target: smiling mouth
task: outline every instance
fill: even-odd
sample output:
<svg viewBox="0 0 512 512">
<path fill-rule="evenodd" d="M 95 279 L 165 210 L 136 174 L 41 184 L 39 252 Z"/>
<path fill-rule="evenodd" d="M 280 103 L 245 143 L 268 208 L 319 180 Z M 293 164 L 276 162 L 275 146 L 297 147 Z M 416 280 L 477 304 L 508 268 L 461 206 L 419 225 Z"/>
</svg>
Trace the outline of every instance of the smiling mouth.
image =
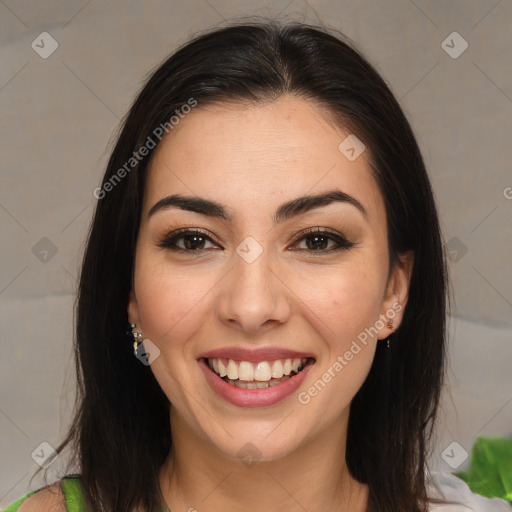
<svg viewBox="0 0 512 512">
<path fill-rule="evenodd" d="M 222 358 L 204 358 L 209 369 L 227 383 L 234 386 L 245 389 L 264 389 L 275 386 L 288 380 L 302 371 L 306 365 L 315 363 L 314 358 L 310 357 L 305 358 L 283 359 L 255 362 L 244 361 Z"/>
</svg>

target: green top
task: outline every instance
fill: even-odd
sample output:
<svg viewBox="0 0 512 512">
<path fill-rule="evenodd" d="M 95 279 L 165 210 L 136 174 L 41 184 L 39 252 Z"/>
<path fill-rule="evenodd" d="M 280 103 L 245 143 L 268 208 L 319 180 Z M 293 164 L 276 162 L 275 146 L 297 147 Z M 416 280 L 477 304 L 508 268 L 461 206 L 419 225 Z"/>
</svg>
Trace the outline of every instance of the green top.
<svg viewBox="0 0 512 512">
<path fill-rule="evenodd" d="M 78 475 L 67 475 L 62 478 L 61 483 L 62 490 L 65 498 L 66 508 L 66 512 L 82 512 L 86 510 L 82 496 L 80 480 Z M 17 512 L 23 502 L 36 493 L 45 488 L 46 487 L 41 488 L 30 492 L 7 507 L 3 512 Z"/>
<path fill-rule="evenodd" d="M 85 512 L 87 511 L 85 502 L 83 498 L 80 477 L 80 475 L 66 475 L 61 480 L 61 486 L 65 500 L 66 508 L 66 512 Z M 11 504 L 5 509 L 0 512 L 17 512 L 24 501 L 26 501 L 31 496 L 45 488 L 46 486 L 30 492 L 21 498 Z M 168 508 L 164 508 L 164 512 L 169 512 Z"/>
</svg>

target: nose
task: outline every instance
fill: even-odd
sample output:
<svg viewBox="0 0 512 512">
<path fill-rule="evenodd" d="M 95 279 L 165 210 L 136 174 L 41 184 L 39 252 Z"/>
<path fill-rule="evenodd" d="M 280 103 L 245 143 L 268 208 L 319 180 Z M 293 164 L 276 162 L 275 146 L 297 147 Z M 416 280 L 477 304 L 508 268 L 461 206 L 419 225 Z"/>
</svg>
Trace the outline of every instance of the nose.
<svg viewBox="0 0 512 512">
<path fill-rule="evenodd" d="M 258 334 L 286 322 L 290 316 L 290 290 L 280 276 L 273 269 L 272 261 L 265 249 L 254 261 L 248 262 L 236 252 L 233 256 L 233 265 L 227 275 L 219 282 L 218 313 L 220 321 L 232 328 L 236 328 L 250 334 Z"/>
</svg>

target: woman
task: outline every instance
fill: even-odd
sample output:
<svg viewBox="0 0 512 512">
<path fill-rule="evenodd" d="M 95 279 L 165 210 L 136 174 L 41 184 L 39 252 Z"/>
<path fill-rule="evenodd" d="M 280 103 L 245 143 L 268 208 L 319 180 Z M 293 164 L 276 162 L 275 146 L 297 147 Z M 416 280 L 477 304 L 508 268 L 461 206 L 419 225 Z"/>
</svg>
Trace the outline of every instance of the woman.
<svg viewBox="0 0 512 512">
<path fill-rule="evenodd" d="M 129 112 L 111 157 L 101 186 L 93 192 L 98 202 L 83 263 L 77 308 L 76 348 L 79 390 L 76 415 L 67 437 L 58 450 L 71 447 L 78 476 L 66 478 L 18 501 L 10 510 L 202 511 L 362 511 L 399 512 L 478 510 L 509 510 L 504 501 L 476 496 L 456 478 L 443 476 L 445 495 L 426 470 L 427 447 L 436 414 L 444 370 L 446 295 L 446 273 L 441 236 L 432 191 L 415 138 L 395 98 L 377 72 L 341 37 L 305 25 L 265 22 L 216 30 L 196 38 L 171 56 L 149 79 Z"/>
</svg>

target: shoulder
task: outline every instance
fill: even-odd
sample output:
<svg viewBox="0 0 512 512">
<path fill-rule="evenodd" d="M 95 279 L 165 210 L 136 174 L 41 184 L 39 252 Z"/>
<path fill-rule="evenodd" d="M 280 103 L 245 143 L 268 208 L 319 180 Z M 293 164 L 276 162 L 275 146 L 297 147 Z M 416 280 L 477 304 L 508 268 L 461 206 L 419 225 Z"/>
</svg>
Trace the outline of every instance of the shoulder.
<svg viewBox="0 0 512 512">
<path fill-rule="evenodd" d="M 429 512 L 511 512 L 512 508 L 505 500 L 497 498 L 489 498 L 473 493 L 466 483 L 455 475 L 448 473 L 432 472 L 429 474 L 428 487 L 429 497 L 435 500 L 440 500 L 445 503 L 440 503 L 432 502 L 429 507 Z"/>
<path fill-rule="evenodd" d="M 60 480 L 56 482 L 29 493 L 7 507 L 3 512 L 82 512 L 87 510 L 83 496 L 81 478 L 77 473 L 72 475 L 66 475 Z"/>
<path fill-rule="evenodd" d="M 24 501 L 18 509 L 18 512 L 67 512 L 65 499 L 60 482 L 56 482 L 41 489 Z"/>
</svg>

